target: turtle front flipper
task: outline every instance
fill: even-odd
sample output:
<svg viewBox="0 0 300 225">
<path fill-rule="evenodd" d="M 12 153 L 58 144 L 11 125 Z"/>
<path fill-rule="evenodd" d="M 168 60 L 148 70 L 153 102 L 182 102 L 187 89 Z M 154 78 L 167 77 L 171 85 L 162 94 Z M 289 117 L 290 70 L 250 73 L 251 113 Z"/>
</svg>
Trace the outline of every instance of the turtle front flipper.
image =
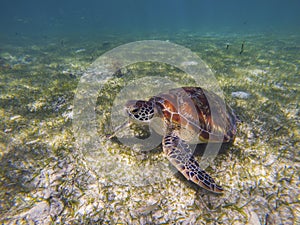
<svg viewBox="0 0 300 225">
<path fill-rule="evenodd" d="M 205 171 L 201 169 L 198 163 L 195 159 L 192 151 L 189 145 L 183 140 L 179 138 L 175 131 L 170 131 L 163 139 L 163 150 L 169 160 L 187 179 L 192 181 L 201 187 L 210 191 L 217 193 L 223 192 L 223 188 L 215 183 L 215 182 Z"/>
</svg>

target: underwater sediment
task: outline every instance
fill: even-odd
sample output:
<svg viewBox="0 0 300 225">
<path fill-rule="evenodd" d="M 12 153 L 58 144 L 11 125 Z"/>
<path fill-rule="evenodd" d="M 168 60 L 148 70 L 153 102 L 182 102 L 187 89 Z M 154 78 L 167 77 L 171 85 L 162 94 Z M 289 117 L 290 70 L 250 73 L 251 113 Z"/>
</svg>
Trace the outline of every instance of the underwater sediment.
<svg viewBox="0 0 300 225">
<path fill-rule="evenodd" d="M 300 39 L 296 36 L 268 36 L 262 35 L 242 36 L 202 35 L 195 33 L 179 33 L 171 39 L 164 36 L 154 38 L 163 40 L 167 39 L 190 49 L 201 57 L 213 71 L 224 94 L 227 103 L 231 106 L 242 121 L 239 125 L 236 140 L 212 161 L 207 169 L 222 185 L 226 191 L 221 195 L 213 194 L 195 186 L 178 174 L 173 175 L 159 181 L 141 185 L 130 185 L 117 182 L 110 176 L 97 172 L 80 150 L 76 142 L 72 125 L 74 97 L 79 80 L 94 60 L 107 51 L 129 41 L 120 37 L 93 41 L 69 42 L 65 39 L 63 47 L 60 39 L 48 40 L 44 42 L 15 46 L 11 44 L 2 45 L 0 55 L 0 79 L 1 83 L 0 104 L 1 121 L 0 184 L 0 222 L 5 223 L 33 223 L 42 224 L 57 223 L 72 224 L 76 223 L 129 224 L 268 224 L 296 224 L 300 222 L 299 183 L 299 104 L 300 96 L 299 89 Z M 195 84 L 181 71 L 166 64 L 160 65 L 148 62 L 128 66 L 117 73 L 104 87 L 97 100 L 95 111 L 99 127 L 95 136 L 103 136 L 111 131 L 109 124 L 112 104 L 119 91 L 131 80 L 138 79 L 155 74 L 166 75 L 175 82 L 179 82 L 187 86 Z M 150 166 L 158 162 L 167 167 L 168 163 L 164 158 L 160 146 L 150 151 L 143 151 L 143 146 L 136 146 L 135 150 L 124 146 L 116 140 L 108 140 L 101 144 L 115 160 L 131 167 L 119 169 L 120 176 L 133 176 L 137 166 L 144 168 L 144 176 L 151 176 Z M 133 128 L 127 136 L 135 135 L 139 132 Z M 242 42 L 244 43 L 242 55 L 240 54 Z"/>
</svg>

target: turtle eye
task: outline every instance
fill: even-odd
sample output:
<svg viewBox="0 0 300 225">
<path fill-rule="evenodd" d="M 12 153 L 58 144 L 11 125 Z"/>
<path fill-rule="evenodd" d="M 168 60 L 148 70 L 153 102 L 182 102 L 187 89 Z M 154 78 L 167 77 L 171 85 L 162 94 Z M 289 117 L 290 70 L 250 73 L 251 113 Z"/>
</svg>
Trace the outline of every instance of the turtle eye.
<svg viewBox="0 0 300 225">
<path fill-rule="evenodd" d="M 131 110 L 132 113 L 138 113 L 139 109 L 137 108 L 133 108 L 135 109 Z"/>
</svg>

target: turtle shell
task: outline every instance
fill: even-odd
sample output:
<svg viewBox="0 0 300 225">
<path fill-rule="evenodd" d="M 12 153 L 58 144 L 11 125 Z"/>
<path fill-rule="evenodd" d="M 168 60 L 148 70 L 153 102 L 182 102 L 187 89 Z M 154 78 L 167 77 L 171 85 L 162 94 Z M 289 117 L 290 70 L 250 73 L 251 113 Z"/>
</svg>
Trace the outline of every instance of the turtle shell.
<svg viewBox="0 0 300 225">
<path fill-rule="evenodd" d="M 236 133 L 237 123 L 238 120 L 232 109 L 225 103 L 223 99 L 214 93 L 198 87 L 183 87 L 169 90 L 168 93 L 162 93 L 150 99 L 150 101 L 154 101 L 159 115 L 164 121 L 168 129 L 178 129 L 182 139 L 187 140 L 193 139 L 195 137 L 202 142 L 229 142 L 233 141 Z"/>
</svg>

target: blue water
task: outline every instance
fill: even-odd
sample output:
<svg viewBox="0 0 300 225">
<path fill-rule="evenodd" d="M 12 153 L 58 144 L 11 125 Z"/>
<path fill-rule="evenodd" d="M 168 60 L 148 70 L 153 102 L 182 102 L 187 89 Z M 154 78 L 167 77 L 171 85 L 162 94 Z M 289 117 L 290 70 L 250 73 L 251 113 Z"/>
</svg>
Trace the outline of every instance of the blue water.
<svg viewBox="0 0 300 225">
<path fill-rule="evenodd" d="M 0 19 L 1 35 L 32 35 L 36 36 L 43 35 L 56 35 L 60 34 L 74 36 L 89 36 L 114 33 L 147 33 L 162 32 L 171 33 L 183 30 L 202 32 L 227 33 L 239 33 L 248 34 L 261 32 L 272 33 L 282 32 L 295 33 L 299 33 L 300 21 L 300 1 L 296 0 L 251 0 L 246 1 L 238 0 L 155 0 L 148 1 L 136 0 L 112 0 L 108 1 L 100 0 L 53 0 L 49 1 L 33 0 L 1 0 L 0 5 Z"/>
</svg>

